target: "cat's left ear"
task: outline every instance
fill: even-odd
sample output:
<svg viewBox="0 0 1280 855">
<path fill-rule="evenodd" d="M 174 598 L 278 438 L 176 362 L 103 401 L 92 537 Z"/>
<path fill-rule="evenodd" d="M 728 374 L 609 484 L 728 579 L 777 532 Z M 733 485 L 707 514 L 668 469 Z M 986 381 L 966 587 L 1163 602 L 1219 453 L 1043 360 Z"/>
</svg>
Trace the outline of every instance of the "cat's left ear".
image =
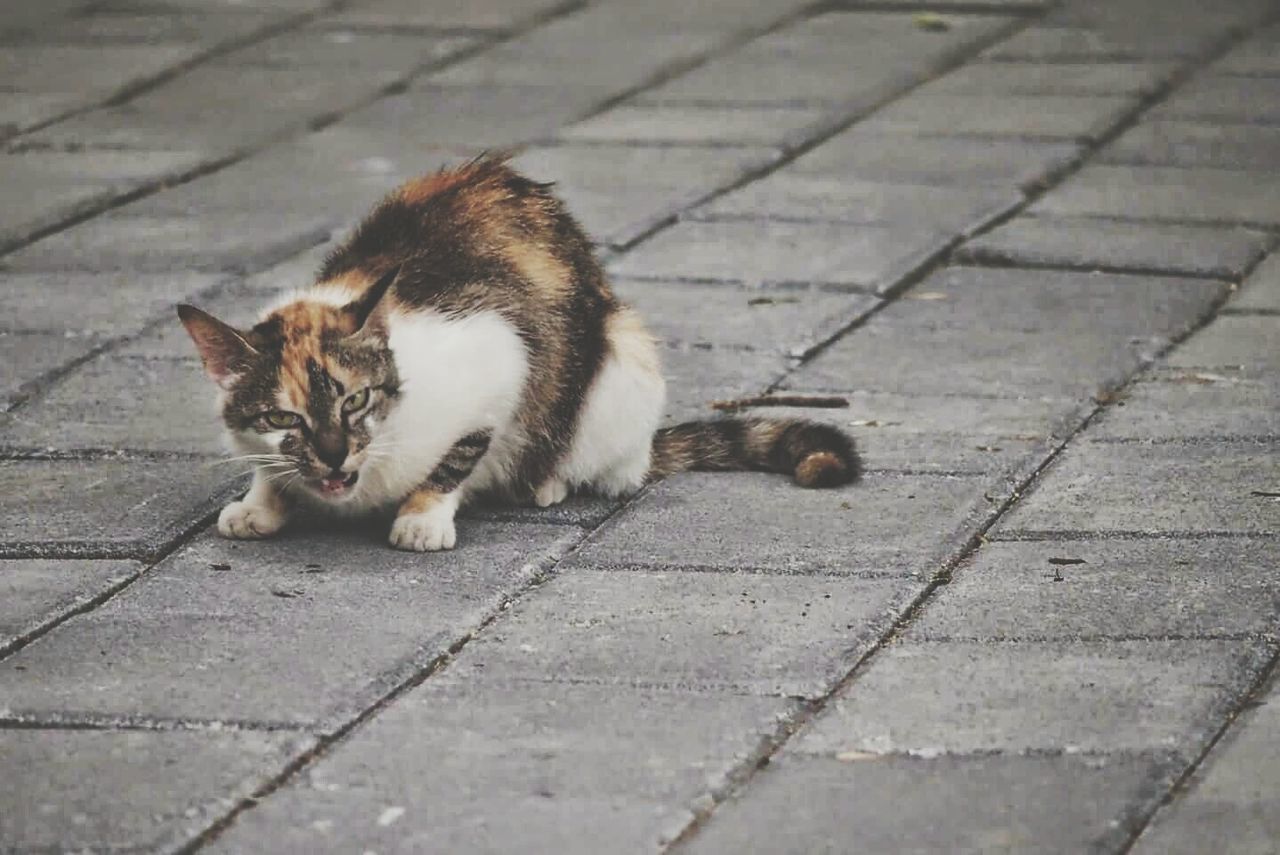
<svg viewBox="0 0 1280 855">
<path fill-rule="evenodd" d="M 361 297 L 344 307 L 344 311 L 352 315 L 355 321 L 355 328 L 357 333 L 363 331 L 368 324 L 371 329 L 380 325 L 378 321 L 381 314 L 377 310 L 386 293 L 396 281 L 402 269 L 402 265 L 396 265 L 381 276 Z"/>
<path fill-rule="evenodd" d="M 239 331 L 194 306 L 183 304 L 176 307 L 179 317 L 197 347 L 207 374 L 223 389 L 230 389 L 240 374 L 261 356 Z"/>
</svg>

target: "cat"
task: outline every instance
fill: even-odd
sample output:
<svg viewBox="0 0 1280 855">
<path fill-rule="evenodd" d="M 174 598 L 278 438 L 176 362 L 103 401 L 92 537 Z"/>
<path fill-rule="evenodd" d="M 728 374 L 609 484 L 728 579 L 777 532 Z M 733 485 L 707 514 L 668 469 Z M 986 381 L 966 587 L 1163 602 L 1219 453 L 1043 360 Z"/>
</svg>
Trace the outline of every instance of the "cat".
<svg viewBox="0 0 1280 855">
<path fill-rule="evenodd" d="M 861 466 L 851 438 L 834 427 L 808 421 L 724 418 L 660 428 L 666 393 L 656 343 L 634 310 L 613 297 L 587 236 L 547 185 L 514 172 L 504 155 L 488 155 L 409 182 L 387 196 L 322 264 L 316 284 L 277 301 L 251 329 L 237 329 L 188 304 L 177 311 L 219 393 L 219 409 L 233 448 L 256 467 L 248 494 L 221 510 L 218 531 L 232 539 L 273 536 L 295 514 L 320 510 L 347 515 L 395 510 L 388 541 L 396 548 L 420 552 L 455 547 L 455 513 L 468 498 L 485 495 L 546 507 L 581 489 L 616 498 L 633 492 L 652 479 L 688 469 L 787 472 L 803 487 L 837 486 L 857 479 Z"/>
</svg>

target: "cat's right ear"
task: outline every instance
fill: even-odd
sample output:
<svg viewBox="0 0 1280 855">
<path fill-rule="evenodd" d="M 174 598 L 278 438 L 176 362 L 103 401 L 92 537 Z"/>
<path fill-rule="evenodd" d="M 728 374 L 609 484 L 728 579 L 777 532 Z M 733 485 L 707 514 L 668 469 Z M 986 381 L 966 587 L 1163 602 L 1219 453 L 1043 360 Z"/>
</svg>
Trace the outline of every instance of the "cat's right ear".
<svg viewBox="0 0 1280 855">
<path fill-rule="evenodd" d="M 177 307 L 178 316 L 197 347 L 207 375 L 224 390 L 230 388 L 240 374 L 259 354 L 237 330 L 194 306 L 182 304 Z"/>
</svg>

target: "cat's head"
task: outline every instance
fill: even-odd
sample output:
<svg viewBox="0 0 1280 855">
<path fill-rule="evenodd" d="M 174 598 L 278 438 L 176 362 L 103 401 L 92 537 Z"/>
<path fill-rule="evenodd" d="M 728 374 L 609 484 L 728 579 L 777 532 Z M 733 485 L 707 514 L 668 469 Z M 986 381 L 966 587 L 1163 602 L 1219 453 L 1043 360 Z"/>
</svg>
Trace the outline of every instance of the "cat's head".
<svg viewBox="0 0 1280 855">
<path fill-rule="evenodd" d="M 303 298 L 274 310 L 249 330 L 239 330 L 192 306 L 178 306 L 178 314 L 201 355 L 206 373 L 219 386 L 221 414 L 237 450 L 266 470 L 266 477 L 291 488 L 299 486 L 327 500 L 339 502 L 353 495 L 363 466 L 380 456 L 375 440 L 399 393 L 399 382 L 387 335 L 382 299 L 399 271 L 391 270 L 351 301 Z"/>
</svg>

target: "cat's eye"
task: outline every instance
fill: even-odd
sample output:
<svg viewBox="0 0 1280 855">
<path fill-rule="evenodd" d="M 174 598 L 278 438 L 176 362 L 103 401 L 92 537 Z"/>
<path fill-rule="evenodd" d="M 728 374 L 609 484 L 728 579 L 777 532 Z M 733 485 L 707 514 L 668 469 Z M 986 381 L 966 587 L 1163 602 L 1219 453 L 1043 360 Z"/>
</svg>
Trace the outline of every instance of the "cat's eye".
<svg viewBox="0 0 1280 855">
<path fill-rule="evenodd" d="M 348 414 L 353 413 L 365 407 L 369 401 L 370 395 L 370 389 L 366 387 L 346 398 L 341 405 L 342 412 Z"/>
<path fill-rule="evenodd" d="M 263 418 L 267 425 L 273 428 L 282 430 L 295 428 L 301 425 L 302 421 L 301 417 L 293 413 L 282 411 L 271 411 L 264 414 Z"/>
</svg>

